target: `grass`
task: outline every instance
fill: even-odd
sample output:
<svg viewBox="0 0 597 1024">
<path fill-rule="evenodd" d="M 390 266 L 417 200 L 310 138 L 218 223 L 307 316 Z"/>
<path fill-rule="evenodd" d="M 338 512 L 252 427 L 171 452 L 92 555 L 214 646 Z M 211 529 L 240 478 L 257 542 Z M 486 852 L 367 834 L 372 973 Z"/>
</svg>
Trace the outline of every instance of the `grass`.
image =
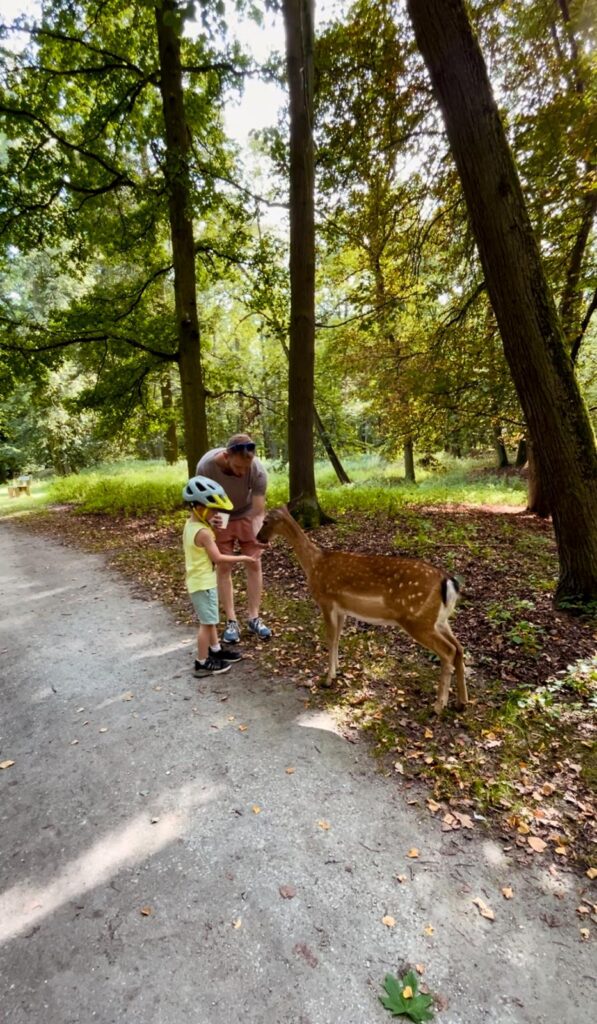
<svg viewBox="0 0 597 1024">
<path fill-rule="evenodd" d="M 421 504 L 474 504 L 523 506 L 526 498 L 526 485 L 517 477 L 503 477 L 493 473 L 486 461 L 442 457 L 434 471 L 418 469 L 419 483 L 405 484 L 402 463 L 388 463 L 374 456 L 346 459 L 345 465 L 352 482 L 348 485 L 340 486 L 328 462 L 316 464 L 316 482 L 321 506 L 334 515 L 363 510 L 391 515 L 406 505 Z M 64 477 L 54 477 L 42 482 L 33 482 L 31 497 L 8 499 L 7 488 L 0 488 L 0 517 L 55 504 L 74 504 L 81 512 L 134 515 L 143 515 L 149 512 L 172 513 L 181 506 L 181 491 L 187 477 L 186 464 L 181 462 L 172 467 L 156 462 L 131 461 L 106 465 Z M 268 464 L 268 504 L 272 506 L 284 503 L 288 497 L 288 472 Z M 470 543 L 470 538 L 453 536 L 453 543 Z M 423 547 L 436 542 L 430 537 L 421 539 Z"/>
</svg>

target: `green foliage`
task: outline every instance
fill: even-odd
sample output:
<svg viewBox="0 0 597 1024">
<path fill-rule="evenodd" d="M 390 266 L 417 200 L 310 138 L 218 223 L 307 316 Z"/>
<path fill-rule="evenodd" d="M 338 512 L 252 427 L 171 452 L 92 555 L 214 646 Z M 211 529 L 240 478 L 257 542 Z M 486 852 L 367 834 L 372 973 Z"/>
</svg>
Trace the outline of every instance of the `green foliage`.
<svg viewBox="0 0 597 1024">
<path fill-rule="evenodd" d="M 170 467 L 150 464 L 141 468 L 137 466 L 123 467 L 115 473 L 112 468 L 108 473 L 96 472 L 83 473 L 52 481 L 48 489 L 48 500 L 52 503 L 72 502 L 77 504 L 83 512 L 111 514 L 140 515 L 150 512 L 170 512 L 183 506 L 181 491 L 187 478 L 186 471 L 182 464 Z"/>
<path fill-rule="evenodd" d="M 433 1001 L 432 996 L 419 993 L 418 986 L 418 978 L 414 971 L 409 971 L 403 978 L 399 979 L 390 974 L 386 975 L 384 982 L 384 987 L 387 994 L 379 997 L 384 1007 L 391 1012 L 393 1016 L 406 1016 L 416 1024 L 434 1019 L 434 1013 L 430 1008 Z"/>
<path fill-rule="evenodd" d="M 399 481 L 399 467 L 376 458 L 347 459 L 348 467 L 355 483 L 339 487 L 328 464 L 316 464 L 316 478 L 322 506 L 331 515 L 354 511 L 364 511 L 391 516 L 411 505 L 447 502 L 522 503 L 525 494 L 504 482 L 503 489 L 491 481 L 473 474 L 473 483 L 470 479 L 471 462 L 464 462 L 459 468 L 455 459 L 447 463 L 449 472 L 440 476 L 440 484 L 430 471 L 420 485 L 406 486 Z M 46 497 L 49 502 L 77 504 L 83 511 L 111 514 L 140 514 L 152 510 L 166 512 L 173 511 L 181 506 L 180 493 L 187 477 L 186 467 L 182 462 L 166 467 L 163 462 L 128 460 L 91 468 L 50 481 Z M 288 480 L 286 472 L 265 461 L 268 472 L 268 506 L 273 507 L 288 501 Z M 441 539 L 447 544 L 475 547 L 475 538 L 464 534 L 461 527 L 447 525 Z M 419 555 L 434 545 L 434 537 L 418 527 L 415 543 L 402 537 L 396 540 L 402 551 L 413 543 Z"/>
</svg>

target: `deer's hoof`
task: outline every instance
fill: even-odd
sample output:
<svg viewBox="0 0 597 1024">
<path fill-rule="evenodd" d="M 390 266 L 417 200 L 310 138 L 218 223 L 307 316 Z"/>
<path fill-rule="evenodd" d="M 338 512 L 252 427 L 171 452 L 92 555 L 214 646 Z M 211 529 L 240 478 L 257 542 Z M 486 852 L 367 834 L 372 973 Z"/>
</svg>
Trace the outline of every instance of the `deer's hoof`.
<svg viewBox="0 0 597 1024">
<path fill-rule="evenodd" d="M 445 705 L 439 701 L 438 701 L 434 704 L 433 709 L 434 713 L 439 716 L 441 715 L 445 707 Z"/>
<path fill-rule="evenodd" d="M 467 702 L 457 702 L 455 706 L 456 706 L 456 710 L 459 712 L 465 711 L 467 706 Z"/>
</svg>

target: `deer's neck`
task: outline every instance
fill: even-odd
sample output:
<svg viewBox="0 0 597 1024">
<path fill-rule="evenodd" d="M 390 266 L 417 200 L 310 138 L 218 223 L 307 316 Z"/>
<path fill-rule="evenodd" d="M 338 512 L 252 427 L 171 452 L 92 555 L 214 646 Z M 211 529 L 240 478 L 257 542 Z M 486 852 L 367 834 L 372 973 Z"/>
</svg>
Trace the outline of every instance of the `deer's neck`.
<svg viewBox="0 0 597 1024">
<path fill-rule="evenodd" d="M 309 580 L 314 567 L 322 556 L 322 552 L 320 548 L 309 539 L 299 525 L 293 520 L 284 522 L 282 532 L 294 550 L 298 560 Z"/>
</svg>

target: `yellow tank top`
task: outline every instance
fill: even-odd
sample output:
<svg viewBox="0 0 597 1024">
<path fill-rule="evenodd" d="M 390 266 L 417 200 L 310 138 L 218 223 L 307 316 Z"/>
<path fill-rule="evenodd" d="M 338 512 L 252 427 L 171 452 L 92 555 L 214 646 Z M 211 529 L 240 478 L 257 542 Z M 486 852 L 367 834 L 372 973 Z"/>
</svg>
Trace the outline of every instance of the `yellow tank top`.
<svg viewBox="0 0 597 1024">
<path fill-rule="evenodd" d="M 185 578 L 188 592 L 193 593 L 197 591 L 211 589 L 216 587 L 216 570 L 207 553 L 203 547 L 199 547 L 194 543 L 196 535 L 200 530 L 207 530 L 215 540 L 215 533 L 208 524 L 200 522 L 193 518 L 189 518 L 185 525 L 183 533 L 183 543 L 186 573 Z"/>
</svg>

